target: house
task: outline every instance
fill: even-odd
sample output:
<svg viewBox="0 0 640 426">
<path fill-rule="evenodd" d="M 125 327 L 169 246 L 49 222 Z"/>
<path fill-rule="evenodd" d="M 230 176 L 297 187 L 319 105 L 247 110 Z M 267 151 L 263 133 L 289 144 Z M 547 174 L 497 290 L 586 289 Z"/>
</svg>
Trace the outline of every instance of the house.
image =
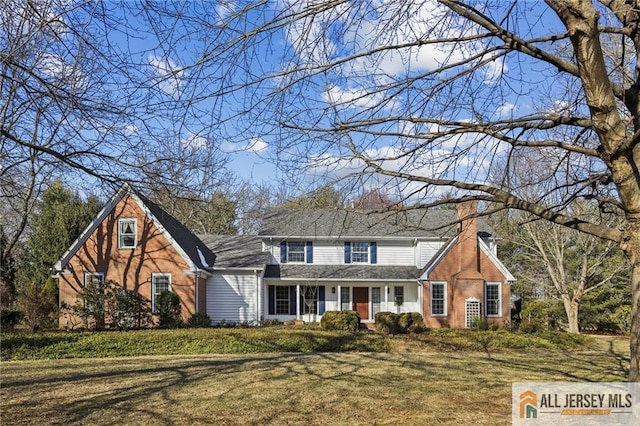
<svg viewBox="0 0 640 426">
<path fill-rule="evenodd" d="M 150 301 L 153 310 L 157 298 L 163 291 L 170 290 L 178 294 L 182 302 L 182 317 L 186 320 L 197 312 L 206 312 L 206 298 L 207 280 L 211 275 L 215 256 L 201 240 L 184 226 L 153 203 L 132 191 L 126 186 L 118 191 L 54 266 L 59 285 L 59 303 L 75 304 L 79 292 L 89 281 L 114 281 L 126 289 L 136 291 Z M 79 321 L 64 312 L 60 318 L 60 327 L 68 326 L 70 322 Z"/>
<path fill-rule="evenodd" d="M 142 293 L 153 304 L 160 291 L 168 289 L 177 293 L 182 301 L 185 320 L 196 312 L 206 312 L 213 322 L 258 323 L 266 320 L 318 322 L 325 311 L 356 310 L 364 322 L 373 322 L 377 312 L 420 312 L 429 327 L 469 328 L 477 317 L 486 317 L 490 322 L 501 323 L 510 320 L 510 283 L 515 280 L 496 256 L 496 240 L 483 220 L 476 218 L 476 203 L 462 203 L 457 210 L 411 210 L 385 213 L 365 214 L 332 208 L 307 210 L 281 209 L 265 216 L 259 235 L 241 236 L 195 235 L 148 200 L 124 187 L 111 201 L 56 265 L 60 274 L 60 300 L 71 304 L 87 279 L 112 280 Z"/>
</svg>

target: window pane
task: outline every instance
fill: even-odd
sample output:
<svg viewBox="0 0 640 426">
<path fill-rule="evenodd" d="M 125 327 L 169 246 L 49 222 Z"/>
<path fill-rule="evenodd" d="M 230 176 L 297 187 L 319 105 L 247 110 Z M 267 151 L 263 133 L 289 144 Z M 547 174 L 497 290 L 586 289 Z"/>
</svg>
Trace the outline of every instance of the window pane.
<svg viewBox="0 0 640 426">
<path fill-rule="evenodd" d="M 352 246 L 352 254 L 351 259 L 352 263 L 369 263 L 369 242 L 353 242 L 351 248 Z"/>
<path fill-rule="evenodd" d="M 350 287 L 341 287 L 341 310 L 350 310 L 352 309 L 350 297 Z"/>
<path fill-rule="evenodd" d="M 136 219 L 123 219 L 119 221 L 119 248 L 135 248 L 136 244 Z"/>
<path fill-rule="evenodd" d="M 289 314 L 289 287 L 283 286 L 275 286 L 276 296 L 275 294 L 276 299 L 275 301 L 276 307 L 276 314 Z"/>
<path fill-rule="evenodd" d="M 380 312 L 381 304 L 381 289 L 378 287 L 375 287 L 371 288 L 372 310 L 372 316 L 373 314 L 374 318 L 376 313 Z"/>
<path fill-rule="evenodd" d="M 486 303 L 487 315 L 500 315 L 500 290 L 500 286 L 497 284 L 486 284 Z"/>
<path fill-rule="evenodd" d="M 288 242 L 287 261 L 290 262 L 305 262 L 305 242 Z"/>
<path fill-rule="evenodd" d="M 317 314 L 318 287 L 308 286 L 304 286 L 304 314 Z"/>
<path fill-rule="evenodd" d="M 445 291 L 444 284 L 439 283 L 437 284 L 432 284 L 431 289 L 431 311 L 432 315 L 445 315 L 445 297 L 444 293 Z"/>
<path fill-rule="evenodd" d="M 400 286 L 396 286 L 395 288 L 394 286 L 394 301 L 396 305 L 402 305 L 404 301 L 404 287 Z"/>
</svg>

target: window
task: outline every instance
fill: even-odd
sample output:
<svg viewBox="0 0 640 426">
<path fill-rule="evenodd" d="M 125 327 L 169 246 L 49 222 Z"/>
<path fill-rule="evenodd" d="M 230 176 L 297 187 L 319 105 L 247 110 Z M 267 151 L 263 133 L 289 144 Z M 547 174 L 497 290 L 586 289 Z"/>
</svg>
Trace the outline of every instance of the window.
<svg viewBox="0 0 640 426">
<path fill-rule="evenodd" d="M 351 300 L 351 296 L 350 287 L 341 287 L 340 291 L 341 301 L 341 305 L 340 309 L 344 311 L 345 310 L 350 310 L 352 309 Z"/>
<path fill-rule="evenodd" d="M 118 224 L 118 248 L 135 248 L 137 244 L 137 223 L 136 219 L 119 219 Z"/>
<path fill-rule="evenodd" d="M 447 315 L 446 290 L 446 283 L 441 283 L 435 282 L 431 284 L 431 289 L 430 293 L 431 297 L 431 315 L 436 316 L 442 316 Z"/>
<path fill-rule="evenodd" d="M 381 288 L 379 287 L 372 287 L 371 290 L 372 311 L 372 315 L 375 317 L 376 313 L 380 312 L 381 306 Z"/>
<path fill-rule="evenodd" d="M 486 283 L 485 288 L 485 307 L 487 316 L 501 316 L 501 283 Z"/>
<path fill-rule="evenodd" d="M 100 272 L 86 272 L 84 275 L 84 286 L 86 287 L 90 285 L 103 285 L 104 283 L 104 274 Z"/>
<path fill-rule="evenodd" d="M 289 287 L 285 286 L 275 286 L 275 314 L 282 314 L 289 315 Z"/>
<path fill-rule="evenodd" d="M 351 245 L 352 252 L 351 255 L 351 261 L 354 263 L 369 263 L 369 251 L 370 243 L 366 242 L 353 242 Z"/>
<path fill-rule="evenodd" d="M 156 274 L 152 274 L 152 311 L 155 312 L 156 310 L 156 300 L 163 292 L 167 291 L 171 291 L 171 274 L 158 273 Z"/>
<path fill-rule="evenodd" d="M 304 314 L 318 314 L 318 286 L 303 286 L 304 304 Z"/>
<path fill-rule="evenodd" d="M 288 242 L 287 258 L 287 262 L 292 262 L 305 263 L 305 242 Z"/>
<path fill-rule="evenodd" d="M 403 304 L 404 302 L 404 287 L 402 286 L 397 286 L 395 287 L 394 288 L 394 301 L 395 305 L 399 306 Z"/>
</svg>

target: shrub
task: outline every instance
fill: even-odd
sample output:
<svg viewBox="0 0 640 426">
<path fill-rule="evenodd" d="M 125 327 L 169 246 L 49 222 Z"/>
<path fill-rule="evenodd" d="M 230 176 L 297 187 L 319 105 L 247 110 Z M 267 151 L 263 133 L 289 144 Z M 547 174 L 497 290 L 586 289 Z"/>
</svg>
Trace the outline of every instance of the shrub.
<svg viewBox="0 0 640 426">
<path fill-rule="evenodd" d="M 559 329 L 561 324 L 566 322 L 566 314 L 562 305 L 562 302 L 558 300 L 547 299 L 545 300 L 533 300 L 524 303 L 521 315 L 522 321 L 523 323 L 527 321 L 531 323 L 535 323 L 536 327 L 542 327 L 541 329 L 547 328 L 552 329 Z"/>
<path fill-rule="evenodd" d="M 391 312 L 378 312 L 375 316 L 376 330 L 382 333 L 394 335 L 400 333 L 401 329 L 399 325 L 399 315 Z"/>
<path fill-rule="evenodd" d="M 108 325 L 113 328 L 117 328 L 122 330 L 139 329 L 147 326 L 151 323 L 152 318 L 149 301 L 137 292 L 132 290 L 127 290 L 118 288 L 112 285 L 106 295 L 108 316 Z"/>
<path fill-rule="evenodd" d="M 3 328 L 14 328 L 20 321 L 24 316 L 21 311 L 13 310 L 8 310 L 2 309 L 0 312 L 0 326 Z"/>
<path fill-rule="evenodd" d="M 159 321 L 158 326 L 164 328 L 176 328 L 182 326 L 183 324 L 181 317 L 181 302 L 179 297 L 177 294 L 170 291 L 163 291 L 158 297 L 156 301 L 156 313 L 158 316 Z"/>
<path fill-rule="evenodd" d="M 518 327 L 518 331 L 522 333 L 536 333 L 544 330 L 547 328 L 544 323 L 539 320 L 535 319 L 523 319 Z"/>
<path fill-rule="evenodd" d="M 205 313 L 201 312 L 194 313 L 188 322 L 188 326 L 194 328 L 202 328 L 211 326 L 211 320 L 209 316 Z"/>
<path fill-rule="evenodd" d="M 611 315 L 611 320 L 620 330 L 623 334 L 628 335 L 630 334 L 632 318 L 632 307 L 629 305 L 624 305 L 617 308 Z"/>
<path fill-rule="evenodd" d="M 417 312 L 411 312 L 399 314 L 388 312 L 380 312 L 375 315 L 376 330 L 385 334 L 408 334 L 406 333 L 417 334 L 422 333 L 428 330 L 428 329 L 424 323 L 422 315 Z"/>
<path fill-rule="evenodd" d="M 360 329 L 360 316 L 356 311 L 350 310 L 346 310 L 344 311 L 328 311 L 323 314 L 321 321 L 321 325 L 324 330 L 341 330 L 354 332 Z"/>
<path fill-rule="evenodd" d="M 478 330 L 485 331 L 489 330 L 489 322 L 487 318 L 481 317 L 476 317 L 472 322 L 472 328 Z"/>
</svg>

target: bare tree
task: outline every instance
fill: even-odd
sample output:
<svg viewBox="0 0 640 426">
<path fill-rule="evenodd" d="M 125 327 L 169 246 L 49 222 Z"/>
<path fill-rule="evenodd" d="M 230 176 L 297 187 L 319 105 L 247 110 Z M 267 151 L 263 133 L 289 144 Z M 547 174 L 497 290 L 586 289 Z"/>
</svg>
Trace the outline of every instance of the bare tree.
<svg viewBox="0 0 640 426">
<path fill-rule="evenodd" d="M 145 13 L 165 42 L 165 51 L 174 52 L 189 29 L 190 40 L 206 40 L 186 67 L 194 78 L 189 83 L 199 99 L 234 99 L 231 104 L 214 103 L 215 128 L 226 122 L 228 139 L 254 137 L 268 143 L 291 178 L 341 182 L 344 186 L 367 190 L 373 187 L 388 187 L 409 204 L 432 206 L 441 202 L 474 199 L 492 203 L 493 209 L 516 209 L 553 223 L 615 243 L 626 253 L 632 266 L 633 315 L 630 380 L 640 381 L 640 147 L 639 81 L 640 9 L 637 1 L 548 0 L 544 2 L 466 2 L 461 0 L 415 1 L 342 0 L 318 2 L 294 1 L 221 4 L 217 8 L 190 1 L 164 8 L 148 6 Z M 547 183 L 548 191 L 524 196 L 512 158 L 524 151 L 533 151 L 557 160 L 538 177 Z M 575 199 L 595 199 L 603 209 L 617 208 L 623 218 L 620 226 L 574 216 L 565 207 Z M 496 184 L 489 183 L 489 173 L 504 177 Z M 617 49 L 604 50 L 604 45 L 618 45 Z"/>
<path fill-rule="evenodd" d="M 9 240 L 3 247 L 2 258 L 9 257 L 29 227 L 29 218 L 44 187 L 55 178 L 61 177 L 76 189 L 92 193 L 101 185 L 119 186 L 125 180 L 137 187 L 170 182 L 177 170 L 186 171 L 171 185 L 187 188 L 215 181 L 205 176 L 223 170 L 226 158 L 220 155 L 220 145 L 209 140 L 201 127 L 192 120 L 203 112 L 190 111 L 192 98 L 183 91 L 181 74 L 173 63 L 159 52 L 144 52 L 137 38 L 135 16 L 125 20 L 125 9 L 114 3 L 56 0 L 3 0 L 0 10 L 0 208 L 3 228 Z"/>
</svg>

